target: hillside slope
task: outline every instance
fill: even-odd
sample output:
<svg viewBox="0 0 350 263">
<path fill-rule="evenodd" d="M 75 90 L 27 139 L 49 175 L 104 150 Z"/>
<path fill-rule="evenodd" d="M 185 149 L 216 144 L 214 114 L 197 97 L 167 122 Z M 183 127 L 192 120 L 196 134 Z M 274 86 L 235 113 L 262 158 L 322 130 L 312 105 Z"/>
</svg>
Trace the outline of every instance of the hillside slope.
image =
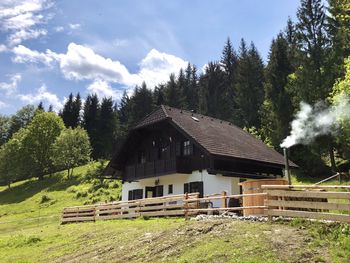
<svg viewBox="0 0 350 263">
<path fill-rule="evenodd" d="M 94 167 L 84 166 L 75 171 L 76 176 L 68 180 L 63 173 L 58 173 L 39 182 L 35 179 L 17 183 L 10 189 L 0 187 L 0 262 L 168 262 L 330 262 L 350 262 L 350 227 L 343 225 L 325 225 L 306 223 L 295 219 L 291 224 L 281 223 L 265 223 L 219 220 L 207 221 L 186 221 L 182 218 L 155 219 L 119 220 L 90 223 L 59 225 L 59 219 L 63 207 L 101 201 L 117 199 L 120 195 L 121 186 L 119 181 L 108 181 L 101 185 L 98 180 L 88 179 Z"/>
</svg>

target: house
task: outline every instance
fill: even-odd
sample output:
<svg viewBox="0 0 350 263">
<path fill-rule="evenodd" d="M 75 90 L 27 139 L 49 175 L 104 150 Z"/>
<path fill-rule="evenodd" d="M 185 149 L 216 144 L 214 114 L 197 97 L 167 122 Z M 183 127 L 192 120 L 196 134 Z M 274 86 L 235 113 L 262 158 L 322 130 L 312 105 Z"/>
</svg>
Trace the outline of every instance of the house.
<svg viewBox="0 0 350 263">
<path fill-rule="evenodd" d="M 130 131 L 122 148 L 113 156 L 104 173 L 122 179 L 122 200 L 129 200 L 175 194 L 182 194 L 186 192 L 199 192 L 201 196 L 225 191 L 229 194 L 239 194 L 241 191 L 239 183 L 249 178 L 260 179 L 283 177 L 284 161 L 283 156 L 253 136 L 229 122 L 187 111 L 163 105 L 142 120 Z M 297 167 L 293 162 L 289 163 L 292 168 Z"/>
</svg>

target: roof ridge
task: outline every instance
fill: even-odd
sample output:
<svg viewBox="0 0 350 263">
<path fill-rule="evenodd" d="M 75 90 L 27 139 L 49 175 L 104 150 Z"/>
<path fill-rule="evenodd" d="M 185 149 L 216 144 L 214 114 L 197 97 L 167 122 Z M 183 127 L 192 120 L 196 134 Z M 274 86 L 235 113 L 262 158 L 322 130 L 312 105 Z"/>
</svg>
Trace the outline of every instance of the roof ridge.
<svg viewBox="0 0 350 263">
<path fill-rule="evenodd" d="M 166 105 L 163 104 L 161 105 L 165 107 L 165 110 L 167 106 L 168 107 L 172 109 L 178 110 L 182 112 L 186 112 L 191 114 L 195 114 L 205 118 L 212 119 L 216 121 L 222 122 L 222 123 L 224 122 L 228 124 L 236 127 L 240 129 L 242 129 L 230 121 L 223 120 L 215 117 L 210 116 L 195 112 L 190 111 L 192 110 L 181 109 Z"/>
<path fill-rule="evenodd" d="M 161 109 L 165 115 L 166 119 L 167 118 L 169 117 L 164 107 L 164 105 L 160 104 L 162 105 L 158 105 L 155 109 L 145 116 L 139 121 L 131 128 L 132 130 L 140 127 L 138 126 L 145 120 L 156 112 Z"/>
</svg>

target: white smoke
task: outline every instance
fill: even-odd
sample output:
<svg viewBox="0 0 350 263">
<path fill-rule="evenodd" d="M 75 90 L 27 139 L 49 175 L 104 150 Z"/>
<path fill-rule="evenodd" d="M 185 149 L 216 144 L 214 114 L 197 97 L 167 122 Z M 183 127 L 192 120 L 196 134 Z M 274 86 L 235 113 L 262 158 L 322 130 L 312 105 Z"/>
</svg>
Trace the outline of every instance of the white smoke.
<svg viewBox="0 0 350 263">
<path fill-rule="evenodd" d="M 336 133 L 342 121 L 350 121 L 350 98 L 344 93 L 342 93 L 334 99 L 332 106 L 327 108 L 323 103 L 318 103 L 313 107 L 304 102 L 300 102 L 300 111 L 296 114 L 296 118 L 292 121 L 291 126 L 292 129 L 290 135 L 286 137 L 280 145 L 283 148 L 288 148 L 296 144 L 310 144 L 317 136 Z"/>
</svg>

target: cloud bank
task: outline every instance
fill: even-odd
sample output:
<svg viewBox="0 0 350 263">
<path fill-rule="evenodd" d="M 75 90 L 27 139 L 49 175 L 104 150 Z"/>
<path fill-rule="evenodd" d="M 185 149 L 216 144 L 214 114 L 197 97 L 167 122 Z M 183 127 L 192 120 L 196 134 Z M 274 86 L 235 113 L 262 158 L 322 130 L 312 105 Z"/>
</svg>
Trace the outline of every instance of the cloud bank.
<svg viewBox="0 0 350 263">
<path fill-rule="evenodd" d="M 12 51 L 15 56 L 11 59 L 16 63 L 24 63 L 43 64 L 52 68 L 55 64 L 59 68 L 65 79 L 78 81 L 87 80 L 92 81 L 86 90 L 91 93 L 95 92 L 98 94 L 117 98 L 121 96 L 121 92 L 112 88 L 111 84 L 118 84 L 129 89 L 141 84 L 145 82 L 149 88 L 154 88 L 154 86 L 167 81 L 171 73 L 177 74 L 181 68 L 185 68 L 188 62 L 178 57 L 153 49 L 143 58 L 139 64 L 139 69 L 137 73 L 130 73 L 126 66 L 119 61 L 104 57 L 94 52 L 91 48 L 74 43 L 70 43 L 67 48 L 67 52 L 59 54 L 48 49 L 44 52 L 39 52 L 28 48 L 22 45 L 15 46 Z"/>
</svg>

